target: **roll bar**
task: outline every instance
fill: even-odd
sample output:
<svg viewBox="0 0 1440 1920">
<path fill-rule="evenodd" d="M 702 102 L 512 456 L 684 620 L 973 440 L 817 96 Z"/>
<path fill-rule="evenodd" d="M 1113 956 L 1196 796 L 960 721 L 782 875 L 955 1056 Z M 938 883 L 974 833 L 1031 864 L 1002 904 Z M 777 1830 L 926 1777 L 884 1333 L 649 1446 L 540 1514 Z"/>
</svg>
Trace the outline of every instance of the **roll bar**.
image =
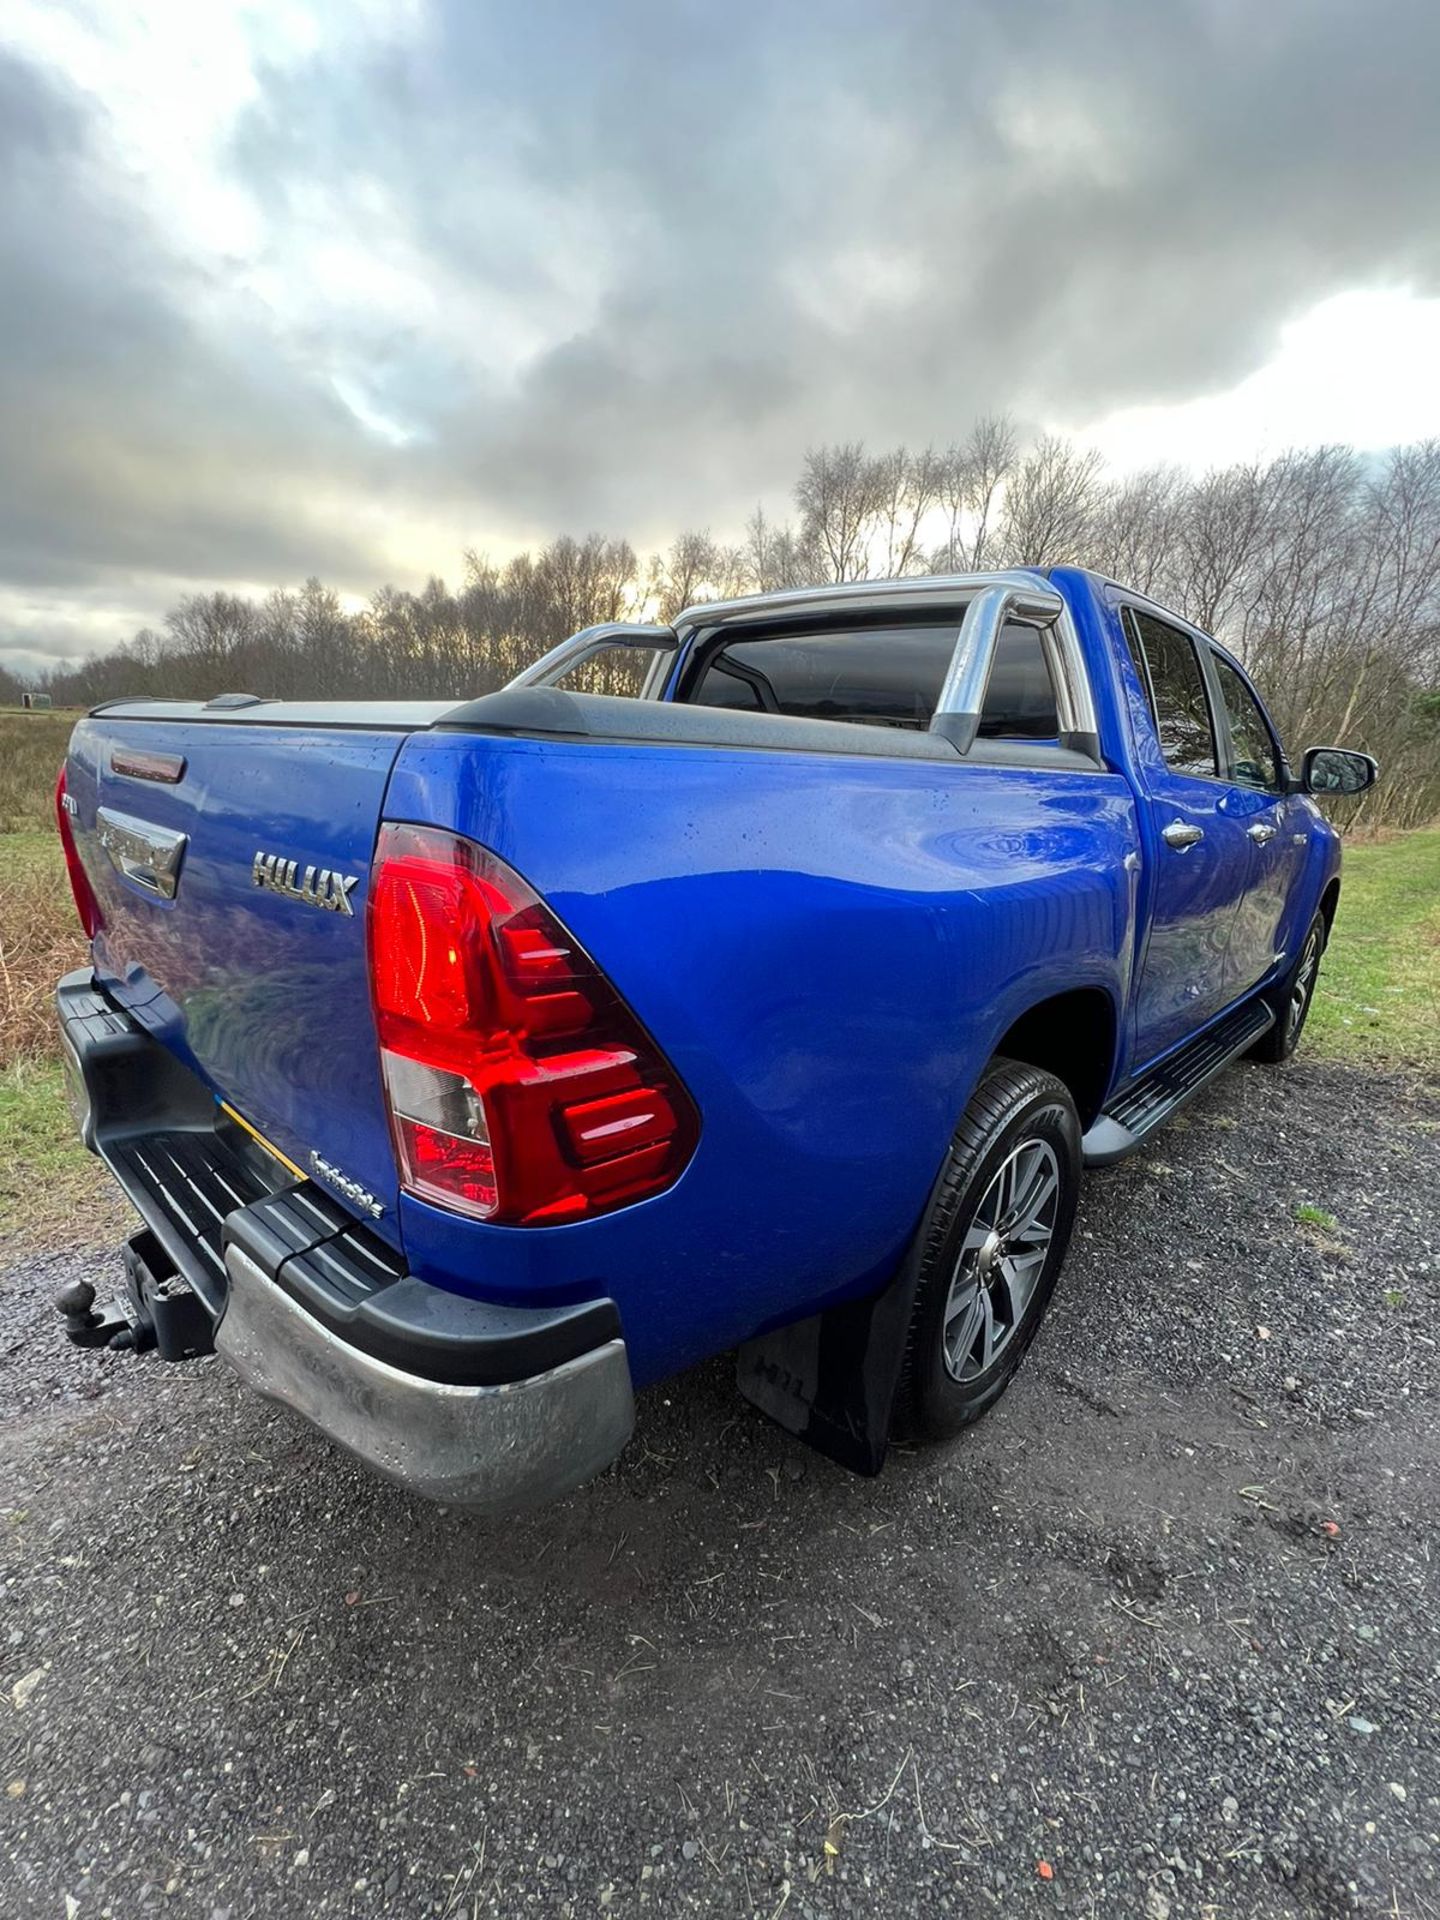
<svg viewBox="0 0 1440 1920">
<path fill-rule="evenodd" d="M 679 636 L 672 626 L 619 622 L 605 622 L 583 628 L 556 645 L 507 683 L 510 688 L 551 685 L 574 667 L 595 655 L 614 647 L 634 647 L 673 653 L 679 645 Z"/>
<path fill-rule="evenodd" d="M 1067 604 L 1041 573 L 1020 571 L 936 576 L 790 590 L 686 608 L 671 626 L 616 622 L 586 627 L 559 644 L 508 683 L 513 687 L 550 685 L 592 655 L 615 646 L 634 646 L 672 655 L 692 631 L 765 622 L 842 607 L 852 610 L 901 610 L 918 600 L 965 598 L 965 608 L 930 727 L 965 756 L 977 738 L 998 641 L 1007 623 L 1031 625 L 1040 632 L 1056 693 L 1061 745 L 1099 760 L 1098 728 L 1088 675 Z M 653 670 L 646 680 L 645 698 L 658 698 L 664 674 Z"/>
</svg>

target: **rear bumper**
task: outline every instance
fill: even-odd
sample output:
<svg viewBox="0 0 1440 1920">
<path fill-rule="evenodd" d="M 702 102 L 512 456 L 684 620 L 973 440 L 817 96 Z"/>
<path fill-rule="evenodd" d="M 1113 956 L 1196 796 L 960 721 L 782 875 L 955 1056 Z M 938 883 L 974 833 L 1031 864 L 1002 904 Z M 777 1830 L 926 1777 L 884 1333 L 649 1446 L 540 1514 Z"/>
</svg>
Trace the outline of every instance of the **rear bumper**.
<svg viewBox="0 0 1440 1920">
<path fill-rule="evenodd" d="M 633 1416 L 630 1377 L 623 1341 L 616 1339 L 543 1373 L 492 1386 L 461 1385 L 426 1379 L 349 1345 L 282 1291 L 240 1247 L 227 1250 L 228 1302 L 216 1336 L 216 1347 L 252 1387 L 298 1412 L 378 1472 L 426 1498 L 496 1512 L 539 1505 L 593 1476 L 615 1458 L 629 1437 Z"/>
<path fill-rule="evenodd" d="M 199 1080 L 80 972 L 61 981 L 57 1001 L 73 1109 L 83 1138 L 106 1162 L 150 1229 L 172 1271 L 193 1291 L 214 1324 L 215 1347 L 255 1389 L 290 1407 L 381 1474 L 426 1497 L 497 1513 L 538 1504 L 574 1488 L 616 1458 L 634 1424 L 631 1378 L 617 1311 L 609 1299 L 545 1309 L 513 1307 L 448 1292 L 409 1275 L 395 1251 L 313 1182 L 296 1179 L 229 1120 Z"/>
</svg>

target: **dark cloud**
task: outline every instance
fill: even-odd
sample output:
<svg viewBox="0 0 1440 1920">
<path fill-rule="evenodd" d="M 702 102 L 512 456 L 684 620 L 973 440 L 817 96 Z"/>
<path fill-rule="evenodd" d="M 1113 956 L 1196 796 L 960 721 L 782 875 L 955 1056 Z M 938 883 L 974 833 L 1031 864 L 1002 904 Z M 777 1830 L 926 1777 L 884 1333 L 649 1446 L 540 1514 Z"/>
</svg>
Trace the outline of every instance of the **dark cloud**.
<svg viewBox="0 0 1440 1920">
<path fill-rule="evenodd" d="M 94 107 L 69 93 L 62 81 L 0 54 L 0 445 L 0 584 L 13 589 L 62 593 L 140 573 L 195 579 L 292 575 L 320 565 L 354 570 L 365 558 L 353 536 L 306 509 L 305 490 L 363 470 L 374 451 L 332 395 L 313 389 L 277 358 L 241 303 L 207 328 L 197 316 L 218 304 L 213 279 L 175 255 L 134 204 L 122 157 L 106 142 Z"/>
<path fill-rule="evenodd" d="M 58 595 L 142 576 L 188 582 L 291 578 L 314 569 L 361 588 L 387 570 L 365 531 L 387 504 L 500 543 L 590 525 L 658 538 L 685 521 L 735 526 L 755 497 L 782 495 L 809 440 L 946 440 L 984 408 L 1080 422 L 1127 403 L 1173 400 L 1230 384 L 1265 360 L 1281 322 L 1348 286 L 1440 283 L 1440 11 L 1414 0 L 1183 4 L 1034 0 L 680 4 L 675 0 L 527 8 L 449 0 L 391 38 L 353 33 L 339 7 L 314 58 L 259 67 L 259 94 L 232 132 L 228 173 L 259 210 L 269 271 L 296 299 L 276 312 L 183 253 L 137 194 L 98 104 L 69 93 L 62 77 L 0 62 L 0 441 L 0 581 Z M 326 291 L 332 242 L 401 285 L 394 298 Z"/>
</svg>

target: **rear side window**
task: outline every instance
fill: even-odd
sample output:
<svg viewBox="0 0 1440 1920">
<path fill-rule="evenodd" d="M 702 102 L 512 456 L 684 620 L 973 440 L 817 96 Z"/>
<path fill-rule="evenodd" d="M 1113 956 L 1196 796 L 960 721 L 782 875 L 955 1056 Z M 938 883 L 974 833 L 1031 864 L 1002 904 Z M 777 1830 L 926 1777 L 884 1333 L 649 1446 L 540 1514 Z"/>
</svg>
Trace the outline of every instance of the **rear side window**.
<svg viewBox="0 0 1440 1920">
<path fill-rule="evenodd" d="M 693 704 L 919 730 L 929 728 L 955 645 L 956 625 L 824 629 L 760 639 L 735 639 L 712 655 L 691 698 Z M 1059 730 L 1054 688 L 1040 635 L 1032 628 L 1013 623 L 1001 630 L 979 731 L 984 738 L 1055 739 Z"/>
<path fill-rule="evenodd" d="M 1231 664 L 1218 654 L 1211 654 L 1229 724 L 1231 743 L 1230 777 L 1237 784 L 1265 791 L 1277 792 L 1280 786 L 1278 760 L 1272 735 L 1258 703 L 1243 679 Z"/>
<path fill-rule="evenodd" d="M 1201 777 L 1216 777 L 1219 765 L 1208 697 L 1195 644 L 1188 634 L 1147 613 L 1126 607 L 1124 617 L 1130 649 L 1146 689 L 1165 761 L 1175 771 Z"/>
</svg>

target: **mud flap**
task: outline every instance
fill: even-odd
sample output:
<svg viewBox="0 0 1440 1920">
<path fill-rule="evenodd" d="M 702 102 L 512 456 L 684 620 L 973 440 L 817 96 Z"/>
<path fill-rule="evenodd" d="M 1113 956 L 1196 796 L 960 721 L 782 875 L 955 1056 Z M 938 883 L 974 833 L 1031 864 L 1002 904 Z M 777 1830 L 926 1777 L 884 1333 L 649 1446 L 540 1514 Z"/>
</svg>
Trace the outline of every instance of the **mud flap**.
<svg viewBox="0 0 1440 1920">
<path fill-rule="evenodd" d="M 750 1340 L 737 1352 L 737 1384 L 743 1396 L 779 1425 L 852 1472 L 873 1477 L 881 1471 L 888 1450 L 891 1422 L 918 1279 L 914 1262 L 906 1259 L 897 1278 L 880 1293 L 865 1300 L 845 1303 Z"/>
</svg>

